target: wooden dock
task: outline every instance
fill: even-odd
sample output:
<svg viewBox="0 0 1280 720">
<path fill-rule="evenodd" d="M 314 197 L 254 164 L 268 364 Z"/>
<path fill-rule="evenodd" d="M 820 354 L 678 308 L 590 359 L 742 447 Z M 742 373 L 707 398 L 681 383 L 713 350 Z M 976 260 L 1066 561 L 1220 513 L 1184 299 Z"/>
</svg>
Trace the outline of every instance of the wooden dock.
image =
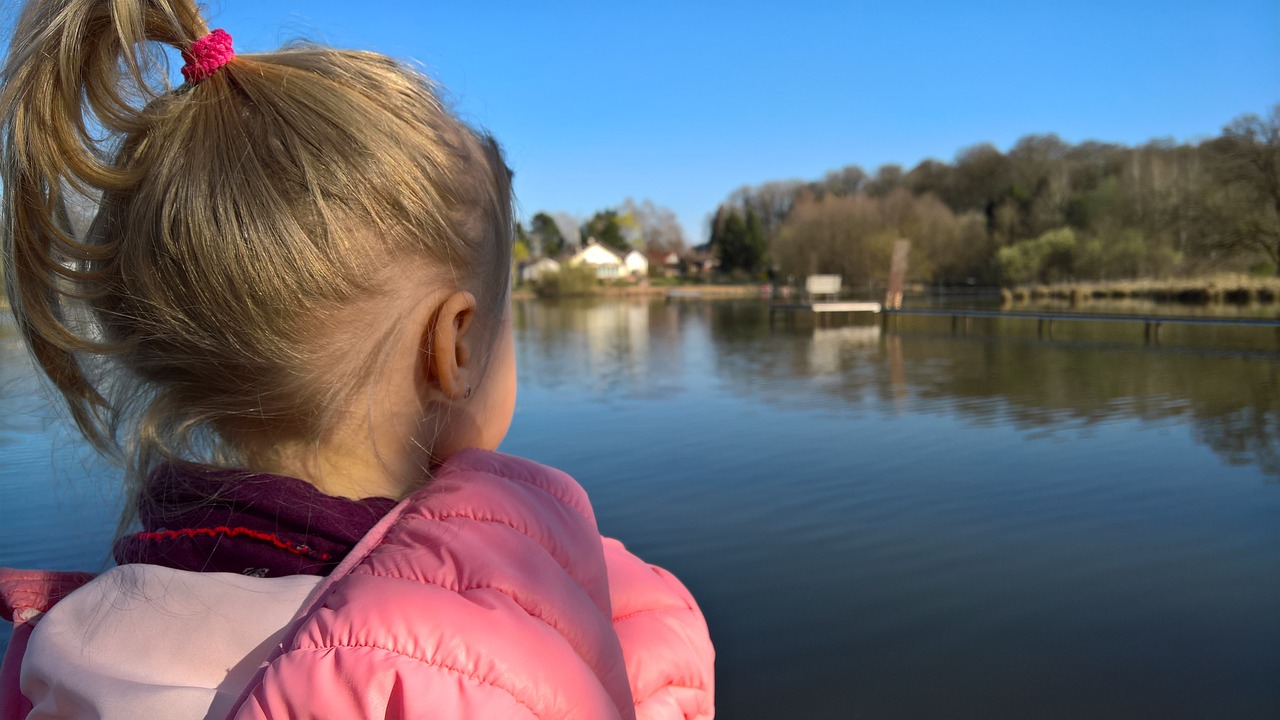
<svg viewBox="0 0 1280 720">
<path fill-rule="evenodd" d="M 876 302 L 863 302 L 841 301 L 837 299 L 842 285 L 842 276 L 829 274 L 815 274 L 807 277 L 804 291 L 799 302 L 771 302 L 769 316 L 771 322 L 776 312 L 787 313 L 789 318 L 791 313 L 812 313 L 815 317 L 838 313 L 881 313 L 882 305 Z"/>
<path fill-rule="evenodd" d="M 827 313 L 880 313 L 882 309 L 881 303 L 871 302 L 851 302 L 828 301 L 822 302 L 783 304 L 777 303 L 770 305 L 771 316 L 774 312 L 811 312 L 816 314 Z"/>
</svg>

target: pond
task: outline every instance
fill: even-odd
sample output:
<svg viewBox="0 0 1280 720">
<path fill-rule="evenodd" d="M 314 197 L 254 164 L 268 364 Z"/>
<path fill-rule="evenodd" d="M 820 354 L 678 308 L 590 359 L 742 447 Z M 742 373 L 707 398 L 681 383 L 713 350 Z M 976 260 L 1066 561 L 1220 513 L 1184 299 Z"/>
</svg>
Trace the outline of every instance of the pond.
<svg viewBox="0 0 1280 720">
<path fill-rule="evenodd" d="M 770 322 L 767 306 L 757 301 L 677 302 L 636 300 L 554 303 L 518 300 L 514 308 L 520 387 L 516 416 L 503 450 L 562 468 L 583 482 L 593 498 L 602 531 L 683 578 L 703 606 L 716 644 L 719 718 L 1121 718 L 1280 718 L 1280 337 L 1270 328 L 1165 327 L 1158 344 L 1144 344 L 1141 324 L 1063 322 L 1042 338 L 1033 322 L 977 319 L 955 326 L 944 318 Z M 5 462 L 0 494 L 0 565 L 101 569 L 118 504 L 111 476 L 66 430 L 40 394 L 10 325 L 0 327 L 0 448 Z"/>
</svg>

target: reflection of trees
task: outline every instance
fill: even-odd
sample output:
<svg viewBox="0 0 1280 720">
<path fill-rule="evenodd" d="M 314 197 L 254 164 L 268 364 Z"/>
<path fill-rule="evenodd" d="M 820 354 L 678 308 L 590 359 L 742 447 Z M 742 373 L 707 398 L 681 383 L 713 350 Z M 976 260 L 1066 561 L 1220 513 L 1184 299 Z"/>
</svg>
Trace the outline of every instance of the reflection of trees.
<svg viewBox="0 0 1280 720">
<path fill-rule="evenodd" d="M 612 301 L 516 302 L 513 307 L 513 321 L 517 342 L 517 365 L 522 376 L 536 377 L 538 385 L 550 388 L 584 387 L 597 394 L 624 392 L 630 395 L 658 396 L 677 390 L 680 379 L 680 308 L 642 300 L 632 301 Z"/>
<path fill-rule="evenodd" d="M 1273 351 L 1233 352 L 1214 344 L 1240 339 L 1207 327 L 1195 334 L 1207 344 L 1197 347 L 1164 348 L 1140 345 L 1140 330 L 1119 323 L 1063 327 L 1056 339 L 1037 339 L 1035 324 L 995 324 L 957 335 L 947 332 L 947 320 L 902 324 L 886 334 L 872 318 L 815 328 L 807 320 L 769 322 L 767 306 L 758 302 L 676 303 L 636 301 L 518 302 L 513 309 L 521 379 L 549 389 L 579 388 L 607 398 L 620 392 L 629 397 L 662 397 L 695 389 L 686 386 L 692 378 L 707 377 L 684 358 L 713 358 L 713 375 L 732 391 L 780 405 L 834 411 L 902 411 L 956 413 L 979 425 L 1002 425 L 1047 432 L 1129 418 L 1152 422 L 1176 418 L 1191 423 L 1194 437 L 1232 464 L 1256 464 L 1265 474 L 1280 479 L 1280 357 Z"/>
<path fill-rule="evenodd" d="M 1010 424 L 1024 429 L 1051 430 L 1131 417 L 1149 422 L 1181 417 L 1192 423 L 1194 436 L 1232 464 L 1256 464 L 1266 474 L 1280 479 L 1280 357 L 1273 353 L 1234 353 L 1212 348 L 1163 348 L 1140 345 L 1131 327 L 1116 325 L 1078 330 L 1076 340 L 1037 340 L 1034 328 L 999 327 L 995 333 L 953 336 L 924 325 L 892 332 L 873 344 L 868 342 L 880 329 L 871 322 L 853 321 L 843 328 L 814 328 L 804 323 L 769 326 L 766 307 L 747 305 L 716 309 L 711 316 L 717 367 L 730 386 L 783 405 L 826 408 L 911 407 L 920 412 L 956 412 L 980 424 Z"/>
<path fill-rule="evenodd" d="M 1269 475 L 1280 478 L 1280 443 L 1276 442 L 1280 434 L 1280 423 L 1275 412 L 1260 412 L 1258 408 L 1243 408 L 1237 411 L 1213 418 L 1213 422 L 1197 421 L 1194 428 L 1197 439 L 1215 450 L 1229 463 L 1237 465 L 1257 464 Z M 1273 387 L 1272 393 L 1280 391 Z"/>
</svg>

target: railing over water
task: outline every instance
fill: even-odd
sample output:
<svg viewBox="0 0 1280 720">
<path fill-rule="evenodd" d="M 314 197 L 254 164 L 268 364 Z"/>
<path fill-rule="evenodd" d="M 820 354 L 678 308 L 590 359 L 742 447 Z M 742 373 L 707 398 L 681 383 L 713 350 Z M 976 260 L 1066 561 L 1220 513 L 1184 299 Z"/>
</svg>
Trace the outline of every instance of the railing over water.
<svg viewBox="0 0 1280 720">
<path fill-rule="evenodd" d="M 810 302 L 806 303 L 773 303 L 770 307 L 770 321 L 778 313 L 810 312 L 817 317 L 838 313 L 871 313 L 880 315 L 882 326 L 887 330 L 893 318 L 901 316 L 950 317 L 953 331 L 958 330 L 961 320 L 968 321 L 974 318 L 1021 319 L 1037 321 L 1038 336 L 1052 338 L 1054 323 L 1076 321 L 1141 323 L 1144 327 L 1144 339 L 1148 342 L 1158 342 L 1161 326 L 1173 324 L 1258 327 L 1263 328 L 1274 328 L 1280 337 L 1280 318 L 1262 318 L 1128 314 L 1106 314 L 1050 311 L 1025 311 L 936 308 L 906 309 L 890 309 L 873 302 Z"/>
<path fill-rule="evenodd" d="M 1167 324 L 1268 327 L 1275 328 L 1280 334 L 1280 319 L 1260 318 L 1159 315 L 1137 315 L 1020 311 L 953 309 L 898 309 L 881 311 L 882 324 L 888 324 L 894 316 L 918 316 L 951 317 L 953 330 L 958 328 L 960 319 L 983 318 L 1015 318 L 1038 321 L 1038 335 L 1052 337 L 1053 323 L 1062 321 L 1119 322 L 1140 323 L 1144 324 L 1144 339 L 1150 342 L 1159 340 L 1160 327 Z"/>
</svg>

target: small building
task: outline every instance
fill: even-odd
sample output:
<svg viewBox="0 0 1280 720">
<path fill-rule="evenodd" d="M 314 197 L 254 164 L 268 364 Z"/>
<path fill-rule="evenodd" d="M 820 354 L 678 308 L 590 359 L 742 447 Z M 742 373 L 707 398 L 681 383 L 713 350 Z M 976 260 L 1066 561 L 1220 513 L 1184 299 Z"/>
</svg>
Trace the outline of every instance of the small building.
<svg viewBox="0 0 1280 720">
<path fill-rule="evenodd" d="M 841 275 L 823 274 L 807 275 L 805 286 L 806 294 L 813 299 L 825 298 L 834 299 L 839 295 L 842 285 L 842 279 Z"/>
<path fill-rule="evenodd" d="M 699 276 L 703 276 L 710 275 L 718 269 L 719 265 L 719 261 L 713 252 L 706 250 L 699 250 L 695 249 L 686 255 L 683 259 L 684 266 L 688 268 L 690 275 Z"/>
<path fill-rule="evenodd" d="M 680 271 L 681 259 L 677 252 L 668 250 L 662 251 L 654 251 L 646 253 L 646 258 L 648 262 L 650 270 L 650 274 L 659 273 L 670 275 L 678 275 Z"/>
<path fill-rule="evenodd" d="M 649 274 L 649 262 L 643 253 L 637 250 L 632 250 L 627 253 L 623 259 L 623 264 L 627 274 L 632 277 L 647 277 Z"/>
<path fill-rule="evenodd" d="M 567 264 L 574 266 L 585 264 L 594 267 L 597 279 L 619 279 L 629 275 L 623 258 L 616 252 L 598 242 L 594 238 L 590 238 L 586 246 L 570 257 Z"/>
<path fill-rule="evenodd" d="M 551 258 L 543 257 L 523 265 L 520 270 L 520 279 L 525 282 L 532 282 L 541 279 L 543 275 L 550 273 L 556 273 L 560 271 L 561 267 L 560 263 Z"/>
</svg>

